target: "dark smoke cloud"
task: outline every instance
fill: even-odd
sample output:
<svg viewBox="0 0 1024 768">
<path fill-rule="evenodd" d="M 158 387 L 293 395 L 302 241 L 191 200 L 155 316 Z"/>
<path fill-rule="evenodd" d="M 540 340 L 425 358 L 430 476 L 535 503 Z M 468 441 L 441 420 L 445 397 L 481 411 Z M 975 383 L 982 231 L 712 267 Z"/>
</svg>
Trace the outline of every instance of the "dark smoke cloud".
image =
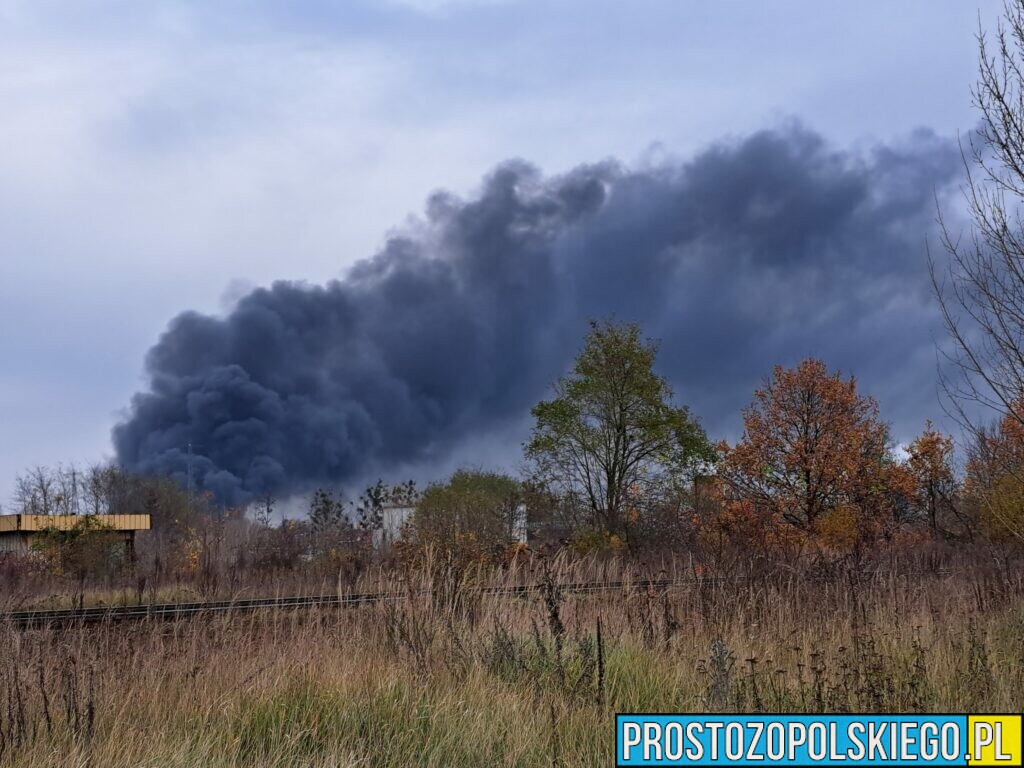
<svg viewBox="0 0 1024 768">
<path fill-rule="evenodd" d="M 239 503 L 266 490 L 285 495 L 423 461 L 440 461 L 468 440 L 518 423 L 570 361 L 591 317 L 637 320 L 663 345 L 659 365 L 713 435 L 735 434 L 739 410 L 771 365 L 813 354 L 857 375 L 878 398 L 899 435 L 934 413 L 934 309 L 928 293 L 924 245 L 935 215 L 935 194 L 947 188 L 958 168 L 956 145 L 922 130 L 899 144 L 836 152 L 816 134 L 796 124 L 712 147 L 690 160 L 631 170 L 609 161 L 548 179 L 524 162 L 506 162 L 487 177 L 478 196 L 467 201 L 442 192 L 429 198 L 424 219 L 391 237 L 381 252 L 354 267 L 345 278 L 320 287 L 281 281 L 243 297 L 225 318 L 187 312 L 175 318 L 145 359 L 150 389 L 135 396 L 127 419 L 112 432 L 118 457 L 129 468 L 185 475 L 187 444 L 192 443 L 194 480 L 226 502 Z"/>
</svg>

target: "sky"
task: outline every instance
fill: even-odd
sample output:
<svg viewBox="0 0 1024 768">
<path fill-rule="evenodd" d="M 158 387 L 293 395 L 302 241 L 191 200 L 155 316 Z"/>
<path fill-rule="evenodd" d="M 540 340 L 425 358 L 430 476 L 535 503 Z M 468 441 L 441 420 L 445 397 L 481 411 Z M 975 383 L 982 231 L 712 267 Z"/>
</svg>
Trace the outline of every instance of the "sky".
<svg viewBox="0 0 1024 768">
<path fill-rule="evenodd" d="M 355 403 L 369 435 L 303 478 L 311 483 L 396 471 L 440 472 L 468 459 L 510 465 L 524 434 L 524 407 L 564 365 L 583 315 L 611 312 L 644 320 L 666 348 L 667 373 L 714 436 L 736 436 L 739 409 L 770 364 L 814 353 L 858 374 L 901 440 L 926 418 L 942 418 L 934 390 L 934 335 L 942 332 L 927 304 L 923 252 L 935 206 L 957 185 L 955 141 L 977 122 L 969 94 L 976 69 L 976 31 L 996 18 L 998 3 L 943 0 L 891 2 L 516 2 L 512 0 L 399 0 L 371 2 L 0 2 L 0 506 L 10 509 L 14 475 L 30 466 L 121 457 L 136 465 L 176 470 L 170 443 L 224 424 L 177 426 L 167 412 L 252 352 L 235 343 L 218 346 L 220 358 L 186 363 L 167 353 L 175 340 L 201 345 L 206 337 L 173 330 L 144 362 L 175 316 L 194 310 L 221 336 L 247 326 L 237 308 L 309 306 L 311 293 L 255 290 L 285 279 L 318 287 L 340 279 L 328 297 L 378 319 L 362 336 L 343 324 L 322 328 L 341 347 L 358 337 L 396 386 L 420 382 L 403 347 L 382 331 L 408 303 L 384 301 L 395 264 L 420 277 L 437 258 L 451 263 L 456 286 L 486 263 L 492 243 L 473 227 L 495 199 L 525 210 L 537 199 L 558 209 L 556 225 L 536 212 L 503 227 L 524 226 L 540 240 L 502 241 L 508 259 L 543 251 L 543 268 L 570 277 L 551 282 L 551 296 L 579 310 L 544 317 L 562 332 L 554 341 L 530 335 L 503 377 L 470 378 L 480 387 L 456 391 L 432 380 L 431 419 L 407 412 L 418 431 L 400 451 L 388 442 L 408 435 L 381 425 L 395 402 Z M 642 259 L 682 253 L 672 265 L 673 296 L 660 298 L 653 314 L 644 306 L 655 285 L 631 285 L 620 254 Z M 312 398 L 325 424 L 358 431 L 354 421 L 336 421 L 338 399 L 362 397 L 347 366 Z M 179 376 L 159 415 L 129 410 L 134 393 L 152 393 L 154 374 Z M 261 481 L 229 466 L 255 466 L 249 449 L 210 459 L 211 478 L 230 475 L 243 489 Z M 738 239 L 729 231 L 737 202 L 766 179 L 758 216 Z M 480 323 L 503 340 L 499 321 L 457 291 L 448 298 L 466 314 L 453 336 Z M 331 371 L 330 352 L 305 346 L 297 370 Z M 631 295 L 627 301 L 586 285 L 605 269 Z M 608 195 L 575 209 L 577 186 L 587 182 Z M 822 232 L 787 206 L 808 210 L 834 228 Z M 687 311 L 709 295 L 727 298 L 706 312 Z M 520 159 L 508 199 L 502 167 Z M 277 424 L 308 428 L 291 407 Z M 509 316 L 533 317 L 529 304 L 515 304 Z M 259 383 L 280 400 L 289 386 Z M 676 231 L 693 210 L 693 232 Z M 351 457 L 367 449 L 374 455 L 355 466 Z M 124 423 L 116 451 L 110 430 Z"/>
</svg>

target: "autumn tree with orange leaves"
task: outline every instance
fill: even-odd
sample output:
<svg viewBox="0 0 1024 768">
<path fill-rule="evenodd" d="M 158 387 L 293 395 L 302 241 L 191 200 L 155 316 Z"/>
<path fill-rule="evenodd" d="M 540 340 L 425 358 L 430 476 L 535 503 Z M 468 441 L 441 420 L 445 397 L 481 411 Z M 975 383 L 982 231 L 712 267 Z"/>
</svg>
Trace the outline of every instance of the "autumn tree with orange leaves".
<svg viewBox="0 0 1024 768">
<path fill-rule="evenodd" d="M 964 495 L 983 531 L 990 538 L 996 540 L 1024 540 L 1024 403 L 1019 401 L 1011 405 L 1011 413 L 1006 416 L 991 430 L 980 430 L 969 453 L 964 489 Z"/>
<path fill-rule="evenodd" d="M 912 481 L 912 499 L 914 506 L 927 520 L 933 535 L 952 535 L 943 525 L 943 519 L 956 515 L 956 496 L 958 488 L 953 462 L 954 443 L 952 438 L 936 430 L 929 420 L 924 431 L 907 448 L 908 457 L 906 467 Z"/>
<path fill-rule="evenodd" d="M 858 395 L 855 378 L 843 379 L 839 373 L 830 374 L 822 361 L 809 358 L 790 370 L 777 365 L 769 382 L 755 392 L 753 403 L 743 412 L 744 436 L 736 446 L 725 451 L 721 472 L 736 498 L 752 506 L 757 512 L 783 520 L 808 533 L 838 526 L 849 530 L 848 537 L 858 538 L 872 517 L 887 507 L 887 474 L 893 465 L 888 448 L 888 427 L 879 419 L 878 405 L 872 398 Z"/>
</svg>

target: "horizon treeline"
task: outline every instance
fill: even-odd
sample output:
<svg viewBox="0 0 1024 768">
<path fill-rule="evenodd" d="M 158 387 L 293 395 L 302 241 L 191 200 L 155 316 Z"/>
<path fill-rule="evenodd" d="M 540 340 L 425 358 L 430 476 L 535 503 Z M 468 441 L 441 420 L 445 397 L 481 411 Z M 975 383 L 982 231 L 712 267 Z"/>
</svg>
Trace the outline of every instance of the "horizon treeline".
<svg viewBox="0 0 1024 768">
<path fill-rule="evenodd" d="M 507 563 L 526 548 L 644 556 L 687 554 L 705 568 L 723 570 L 731 563 L 830 562 L 867 563 L 883 552 L 909 552 L 936 545 L 1016 552 L 1024 542 L 1024 432 L 1016 412 L 977 432 L 958 463 L 954 439 L 928 423 L 910 444 L 895 445 L 875 399 L 858 391 L 856 380 L 811 357 L 790 368 L 777 366 L 742 411 L 743 433 L 736 443 L 712 442 L 686 407 L 677 403 L 669 383 L 655 372 L 657 347 L 635 323 L 594 322 L 570 372 L 552 386 L 552 397 L 533 408 L 534 425 L 519 476 L 465 467 L 421 490 L 412 481 L 392 486 L 380 481 L 351 499 L 335 489 L 314 489 L 303 519 L 280 518 L 279 501 L 269 493 L 245 507 L 223 507 L 208 493 L 195 493 L 168 477 L 134 475 L 116 466 L 37 468 L 18 477 L 15 504 L 19 514 L 150 514 L 153 530 L 141 535 L 134 563 L 115 558 L 94 545 L 82 558 L 83 531 L 55 547 L 52 536 L 36 547 L 35 568 L 80 580 L 129 572 L 156 583 L 196 578 L 211 592 L 246 574 L 308 573 L 352 580 L 372 564 L 409 562 L 437 552 L 460 566 Z M 389 508 L 402 507 L 399 540 L 384 543 L 379 535 Z"/>
</svg>

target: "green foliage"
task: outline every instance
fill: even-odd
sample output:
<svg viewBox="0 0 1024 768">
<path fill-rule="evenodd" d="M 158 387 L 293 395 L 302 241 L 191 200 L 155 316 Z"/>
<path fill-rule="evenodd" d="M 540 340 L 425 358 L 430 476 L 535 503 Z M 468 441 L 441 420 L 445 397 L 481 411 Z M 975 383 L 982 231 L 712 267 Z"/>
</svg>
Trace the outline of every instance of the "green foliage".
<svg viewBox="0 0 1024 768">
<path fill-rule="evenodd" d="M 623 537 L 639 504 L 677 489 L 696 467 L 713 460 L 715 455 L 701 427 L 685 407 L 673 405 L 673 392 L 667 381 L 653 371 L 657 350 L 656 344 L 642 339 L 639 325 L 594 322 L 570 374 L 556 381 L 554 399 L 539 403 L 532 411 L 536 423 L 525 453 L 537 480 L 557 489 L 585 511 L 589 524 Z"/>
<path fill-rule="evenodd" d="M 369 545 L 367 531 L 358 529 L 351 522 L 346 511 L 346 503 L 342 495 L 319 488 L 311 498 L 308 519 L 309 552 L 313 554 L 318 565 L 333 571 L 343 568 L 357 567 L 362 553 Z M 286 544 L 290 534 L 282 526 L 280 541 Z"/>
<path fill-rule="evenodd" d="M 522 498 L 522 489 L 517 481 L 506 475 L 487 471 L 463 469 L 455 472 L 446 483 L 432 485 L 426 489 L 417 503 L 411 526 L 414 541 L 420 545 L 428 545 L 441 550 L 459 550 L 472 557 L 494 555 L 504 550 L 512 541 L 516 512 Z"/>
<path fill-rule="evenodd" d="M 414 686 L 404 681 L 383 681 L 375 685 L 362 685 L 349 696 L 333 690 L 325 691 L 318 682 L 302 681 L 275 695 L 247 697 L 228 727 L 239 736 L 229 741 L 217 764 L 310 766 L 345 765 L 391 766 L 480 766 L 545 764 L 550 751 L 545 738 L 535 738 L 525 746 L 521 727 L 490 728 L 492 721 L 478 717 L 489 690 L 476 683 L 468 692 L 474 699 L 466 701 L 466 691 L 450 680 L 433 687 Z M 525 707 L 514 710 L 518 721 L 526 722 L 531 713 Z"/>
<path fill-rule="evenodd" d="M 382 479 L 378 479 L 376 483 L 366 488 L 357 501 L 355 508 L 360 527 L 366 530 L 373 530 L 381 526 L 383 509 L 389 504 L 397 506 L 414 506 L 420 495 L 413 480 L 391 486 L 387 485 Z"/>
<path fill-rule="evenodd" d="M 49 571 L 55 574 L 80 578 L 121 568 L 127 562 L 125 542 L 117 533 L 92 516 L 82 516 L 71 528 L 60 529 L 55 526 L 43 530 L 33 536 L 31 550 L 43 559 Z"/>
<path fill-rule="evenodd" d="M 310 502 L 309 513 L 309 520 L 315 535 L 320 536 L 325 535 L 343 526 L 347 521 L 344 499 L 333 492 L 322 488 L 316 490 Z"/>
</svg>

